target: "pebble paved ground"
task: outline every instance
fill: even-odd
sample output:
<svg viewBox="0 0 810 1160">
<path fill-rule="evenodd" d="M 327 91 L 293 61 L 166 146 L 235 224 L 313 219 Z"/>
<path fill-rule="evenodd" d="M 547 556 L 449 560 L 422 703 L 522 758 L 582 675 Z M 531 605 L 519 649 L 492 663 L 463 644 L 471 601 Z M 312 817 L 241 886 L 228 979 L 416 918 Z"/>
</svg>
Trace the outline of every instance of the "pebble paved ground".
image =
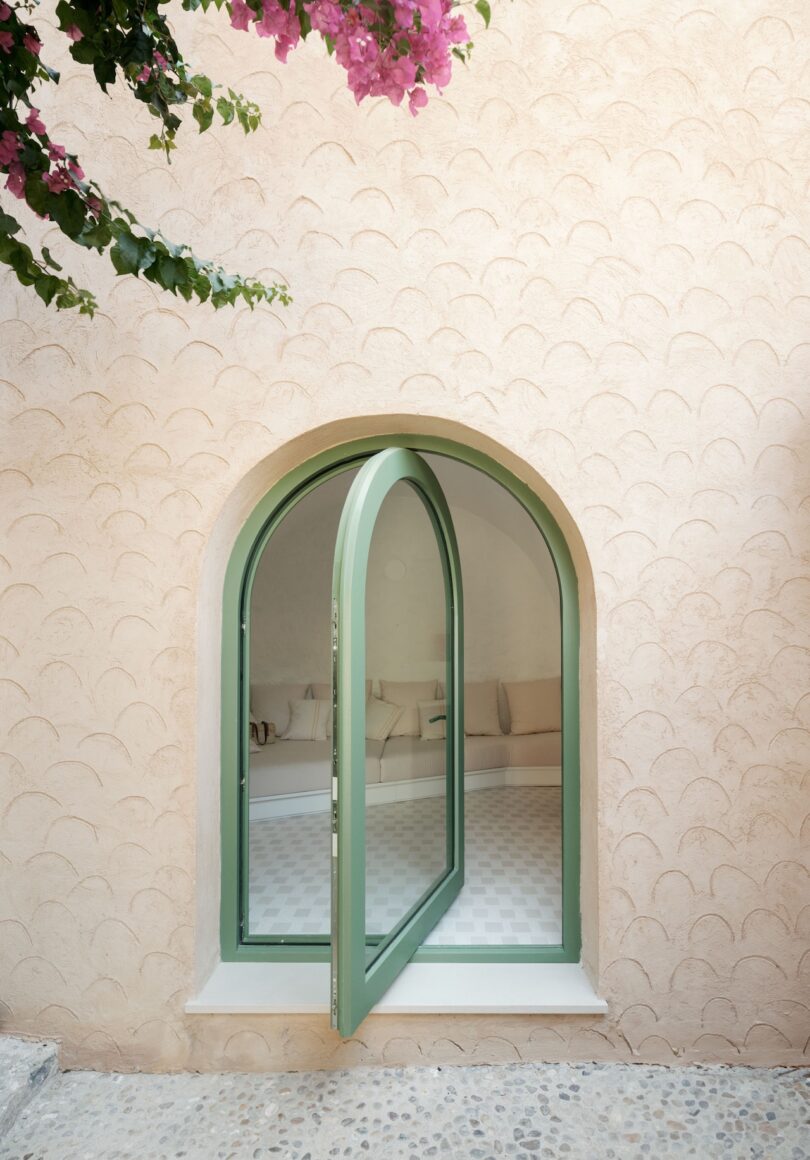
<svg viewBox="0 0 810 1160">
<path fill-rule="evenodd" d="M 350 1157 L 390 1160 L 518 1158 L 522 1160 L 627 1160 L 667 1157 L 800 1160 L 810 1157 L 810 1071 L 735 1068 L 671 1068 L 618 1065 L 525 1065 L 483 1067 L 365 1070 L 277 1075 L 221 1075 L 127 1076 L 77 1072 L 60 1075 L 26 1109 L 0 1147 L 1 1160 L 227 1160 L 327 1160 Z"/>
</svg>

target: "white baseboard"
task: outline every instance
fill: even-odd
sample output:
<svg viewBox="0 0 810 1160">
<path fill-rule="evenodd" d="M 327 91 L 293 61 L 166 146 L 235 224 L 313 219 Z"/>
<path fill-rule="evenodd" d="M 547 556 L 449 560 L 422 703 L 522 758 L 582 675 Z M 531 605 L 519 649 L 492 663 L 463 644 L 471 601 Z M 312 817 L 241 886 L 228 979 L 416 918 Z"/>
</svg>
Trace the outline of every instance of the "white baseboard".
<svg viewBox="0 0 810 1160">
<path fill-rule="evenodd" d="M 481 789 L 508 786 L 525 786 L 552 787 L 561 785 L 561 766 L 546 766 L 542 767 L 509 767 L 480 771 L 472 771 L 465 774 L 465 792 Z M 328 789 L 298 793 L 253 798 L 250 803 L 250 820 L 265 820 L 282 817 L 325 812 L 330 811 L 331 799 Z M 445 780 L 442 776 L 394 782 L 371 783 L 367 785 L 366 801 L 368 805 L 388 804 L 400 801 L 412 800 L 441 795 L 445 790 Z"/>
</svg>

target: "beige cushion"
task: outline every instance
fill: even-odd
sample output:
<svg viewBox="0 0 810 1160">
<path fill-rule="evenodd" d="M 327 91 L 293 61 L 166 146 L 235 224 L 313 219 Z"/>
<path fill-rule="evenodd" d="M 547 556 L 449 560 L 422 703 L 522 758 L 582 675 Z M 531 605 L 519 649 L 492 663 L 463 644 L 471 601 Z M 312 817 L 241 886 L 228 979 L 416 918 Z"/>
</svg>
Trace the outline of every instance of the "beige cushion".
<svg viewBox="0 0 810 1160">
<path fill-rule="evenodd" d="M 290 720 L 288 728 L 280 737 L 285 740 L 326 740 L 330 731 L 331 719 L 331 702 L 327 700 L 295 699 L 290 702 Z"/>
<path fill-rule="evenodd" d="M 319 699 L 331 701 L 332 697 L 332 689 L 331 682 L 313 683 L 310 687 L 310 694 L 313 699 Z M 366 691 L 366 700 L 371 696 L 372 688 L 372 682 L 369 678 L 365 683 Z"/>
<path fill-rule="evenodd" d="M 429 777 L 443 776 L 446 769 L 446 742 L 442 740 L 434 740 L 422 741 L 419 736 L 407 736 L 397 737 L 391 736 L 385 743 L 381 763 L 381 778 L 382 782 L 406 781 Z"/>
<path fill-rule="evenodd" d="M 388 738 L 393 728 L 403 712 L 402 708 L 375 697 L 369 697 L 366 703 L 366 738 L 383 742 Z"/>
<path fill-rule="evenodd" d="M 498 704 L 498 682 L 494 680 L 479 682 L 465 682 L 464 691 L 464 721 L 465 733 L 469 736 L 497 736 L 502 734 Z"/>
<path fill-rule="evenodd" d="M 251 686 L 251 712 L 260 721 L 275 724 L 277 736 L 286 732 L 290 722 L 290 701 L 305 698 L 308 686 L 304 683 L 300 684 L 289 683 L 285 684 L 257 684 Z"/>
<path fill-rule="evenodd" d="M 280 740 L 275 745 L 262 747 L 260 754 L 250 757 L 249 790 L 251 799 L 282 794 L 320 790 L 329 790 L 331 785 L 331 745 L 329 741 Z M 366 782 L 375 783 L 380 782 L 380 762 L 383 746 L 381 742 L 370 740 L 366 742 Z"/>
<path fill-rule="evenodd" d="M 418 706 L 420 729 L 420 739 L 424 741 L 444 739 L 446 735 L 446 718 L 447 706 L 445 700 L 435 700 L 426 702 L 419 702 Z"/>
<path fill-rule="evenodd" d="M 465 751 L 465 773 L 504 768 L 509 766 L 509 740 L 501 733 L 498 737 L 485 735 L 466 737 L 464 745 Z"/>
<path fill-rule="evenodd" d="M 409 736 L 416 737 L 420 735 L 418 704 L 422 701 L 431 701 L 437 698 L 438 683 L 435 679 L 426 681 L 402 682 L 380 681 L 382 699 L 391 703 L 402 707 L 404 711 L 391 732 L 391 737 Z"/>
<path fill-rule="evenodd" d="M 560 679 L 556 677 L 539 680 L 505 683 L 505 688 L 508 701 L 511 724 L 511 733 L 515 735 L 536 733 L 557 732 L 561 730 L 561 708 Z"/>
<path fill-rule="evenodd" d="M 549 732 L 519 735 L 514 735 L 504 739 L 508 743 L 509 755 L 508 765 L 519 768 L 530 767 L 561 766 L 561 732 Z"/>
</svg>

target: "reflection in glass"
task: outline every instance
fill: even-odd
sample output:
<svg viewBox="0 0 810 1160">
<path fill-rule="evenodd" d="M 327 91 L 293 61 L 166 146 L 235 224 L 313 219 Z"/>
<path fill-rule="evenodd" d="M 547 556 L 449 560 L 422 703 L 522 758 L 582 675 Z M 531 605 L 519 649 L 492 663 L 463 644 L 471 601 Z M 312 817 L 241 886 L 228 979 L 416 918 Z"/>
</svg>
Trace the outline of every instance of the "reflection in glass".
<svg viewBox="0 0 810 1160">
<path fill-rule="evenodd" d="M 250 935 L 329 937 L 331 833 L 330 794 L 331 762 L 331 582 L 335 540 L 344 501 L 357 471 L 351 470 L 329 479 L 305 496 L 290 510 L 273 533 L 258 565 L 251 595 L 250 638 L 250 708 L 254 722 L 249 763 L 248 930 Z"/>
<path fill-rule="evenodd" d="M 380 791 L 368 797 L 366 808 L 366 926 L 369 961 L 448 870 L 446 703 L 445 699 L 447 626 L 444 577 L 438 541 L 429 515 L 415 487 L 402 481 L 396 484 L 383 502 L 372 537 L 366 591 L 366 673 L 379 679 L 379 695 L 367 707 L 367 733 L 374 732 L 374 720 L 389 709 L 396 719 L 382 747 Z"/>
</svg>

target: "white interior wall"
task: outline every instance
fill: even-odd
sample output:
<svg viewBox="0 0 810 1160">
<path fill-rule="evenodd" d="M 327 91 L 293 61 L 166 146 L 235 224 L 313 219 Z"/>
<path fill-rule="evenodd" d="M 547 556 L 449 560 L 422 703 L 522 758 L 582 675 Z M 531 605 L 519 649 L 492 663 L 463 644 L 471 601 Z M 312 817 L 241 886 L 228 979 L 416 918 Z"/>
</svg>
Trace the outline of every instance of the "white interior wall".
<svg viewBox="0 0 810 1160">
<path fill-rule="evenodd" d="M 548 549 L 530 518 L 510 494 L 484 474 L 450 459 L 428 456 L 447 496 L 456 530 L 462 566 L 465 609 L 465 667 L 467 679 L 523 679 L 560 673 L 559 597 L 556 576 Z M 298 504 L 273 536 L 258 569 L 254 588 L 251 624 L 251 682 L 329 680 L 329 625 L 333 552 L 339 518 L 354 471 L 323 484 Z M 367 592 L 367 670 L 372 679 L 411 680 L 443 675 L 444 603 L 437 550 L 425 509 L 411 488 L 403 484 L 389 495 L 372 539 Z"/>
</svg>

